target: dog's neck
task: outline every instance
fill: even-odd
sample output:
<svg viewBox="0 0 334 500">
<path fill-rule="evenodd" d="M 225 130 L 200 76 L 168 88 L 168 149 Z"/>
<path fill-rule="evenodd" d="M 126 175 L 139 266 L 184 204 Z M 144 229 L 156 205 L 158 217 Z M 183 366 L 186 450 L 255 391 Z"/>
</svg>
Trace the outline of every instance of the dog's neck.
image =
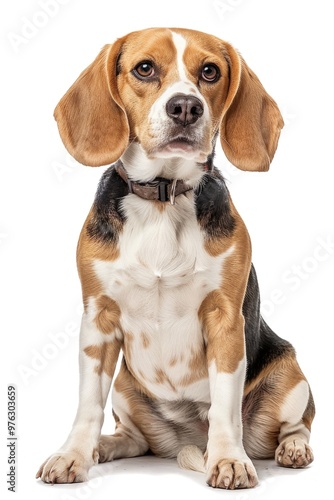
<svg viewBox="0 0 334 500">
<path fill-rule="evenodd" d="M 131 143 L 121 158 L 121 161 L 128 178 L 132 181 L 143 184 L 153 182 L 158 178 L 162 178 L 173 181 L 182 181 L 187 184 L 190 188 L 196 188 L 204 174 L 212 168 L 212 156 L 208 157 L 207 161 L 203 163 L 196 162 L 196 160 L 177 157 L 165 158 L 148 158 L 142 147 L 137 143 Z"/>
</svg>

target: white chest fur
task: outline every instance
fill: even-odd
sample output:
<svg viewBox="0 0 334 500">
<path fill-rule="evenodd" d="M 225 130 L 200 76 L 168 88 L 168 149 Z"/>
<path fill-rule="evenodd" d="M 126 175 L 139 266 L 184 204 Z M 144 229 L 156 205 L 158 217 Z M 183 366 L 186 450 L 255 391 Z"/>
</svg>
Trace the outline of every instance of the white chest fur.
<svg viewBox="0 0 334 500">
<path fill-rule="evenodd" d="M 189 371 L 204 349 L 204 341 L 198 316 L 198 310 L 203 300 L 209 292 L 219 287 L 222 277 L 222 268 L 224 256 L 212 257 L 204 250 L 203 236 L 196 219 L 192 193 L 187 196 L 178 196 L 176 206 L 167 205 L 161 212 L 152 204 L 133 195 L 124 198 L 124 210 L 127 220 L 119 239 L 120 257 L 113 262 L 95 261 L 95 269 L 105 289 L 105 293 L 117 302 L 121 311 L 121 327 L 124 334 L 124 350 L 129 368 L 135 377 L 152 393 L 161 398 L 172 399 L 183 397 L 204 401 L 209 397 L 207 376 L 200 375 L 189 378 Z"/>
</svg>

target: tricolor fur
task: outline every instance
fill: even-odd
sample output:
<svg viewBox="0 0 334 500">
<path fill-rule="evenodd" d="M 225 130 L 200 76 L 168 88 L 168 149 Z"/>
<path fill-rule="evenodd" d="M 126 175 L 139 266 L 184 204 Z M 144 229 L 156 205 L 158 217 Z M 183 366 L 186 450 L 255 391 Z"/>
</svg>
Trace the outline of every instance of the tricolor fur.
<svg viewBox="0 0 334 500">
<path fill-rule="evenodd" d="M 314 459 L 308 444 L 314 409 L 310 388 L 296 360 L 293 347 L 274 333 L 260 316 L 260 302 L 256 274 L 251 262 L 251 245 L 247 230 L 233 204 L 221 174 L 213 165 L 214 146 L 218 137 L 228 159 L 242 170 L 267 170 L 274 155 L 283 121 L 276 104 L 266 92 L 255 75 L 231 45 L 210 35 L 185 29 L 149 29 L 130 34 L 103 48 L 96 60 L 84 71 L 58 104 L 55 115 L 64 144 L 75 158 L 85 165 L 98 166 L 121 161 L 130 182 L 125 182 L 113 164 L 102 176 L 94 203 L 81 232 L 77 256 L 85 309 L 80 338 L 80 402 L 73 428 L 63 447 L 42 464 L 37 476 L 48 483 L 85 481 L 93 463 L 141 455 L 150 451 L 161 457 L 177 457 L 181 466 L 206 472 L 208 485 L 230 489 L 251 487 L 257 485 L 257 474 L 250 458 L 276 458 L 279 465 L 303 468 Z M 130 181 L 147 184 L 160 177 L 169 180 L 182 180 L 192 189 L 177 196 L 174 203 L 144 199 L 131 192 Z M 112 436 L 101 436 L 104 408 L 121 350 L 124 358 L 113 386 L 113 408 L 117 431 Z"/>
</svg>

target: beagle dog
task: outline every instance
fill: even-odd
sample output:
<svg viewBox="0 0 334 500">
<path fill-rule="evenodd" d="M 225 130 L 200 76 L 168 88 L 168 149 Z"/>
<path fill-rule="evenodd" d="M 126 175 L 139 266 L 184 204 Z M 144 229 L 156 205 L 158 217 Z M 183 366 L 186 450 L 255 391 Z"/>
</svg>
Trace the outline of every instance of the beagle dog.
<svg viewBox="0 0 334 500">
<path fill-rule="evenodd" d="M 66 483 L 86 481 L 91 466 L 97 463 L 152 453 L 161 457 L 177 457 L 180 467 L 206 472 L 206 481 L 211 487 L 231 489 L 254 487 L 258 481 L 252 459 L 276 458 L 278 465 L 295 468 L 304 467 L 312 462 L 313 455 L 308 443 L 315 410 L 309 385 L 297 362 L 293 346 L 275 334 L 261 317 L 259 293 L 256 274 L 251 262 L 251 243 L 246 227 L 233 204 L 221 173 L 213 164 L 214 149 L 217 137 L 230 163 L 245 171 L 267 171 L 275 153 L 283 120 L 276 104 L 236 50 L 228 43 L 208 34 L 186 29 L 154 28 L 131 33 L 104 47 L 93 63 L 83 72 L 57 105 L 55 112 L 61 138 L 70 154 L 83 165 L 102 166 L 113 164 L 102 175 L 94 202 L 81 232 L 77 253 L 78 270 L 82 285 L 84 308 L 80 337 L 80 393 L 78 410 L 73 427 L 65 444 L 42 464 L 36 476 L 47 483 Z M 112 403 L 116 428 L 114 435 L 101 435 L 105 403 L 113 381 Z M 123 358 L 115 381 L 114 373 L 121 350 Z"/>
</svg>

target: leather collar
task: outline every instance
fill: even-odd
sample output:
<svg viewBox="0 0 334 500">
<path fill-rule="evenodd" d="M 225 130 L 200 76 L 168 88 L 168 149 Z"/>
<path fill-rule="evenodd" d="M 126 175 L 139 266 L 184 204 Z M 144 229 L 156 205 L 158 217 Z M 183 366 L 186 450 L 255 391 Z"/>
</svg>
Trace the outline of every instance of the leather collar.
<svg viewBox="0 0 334 500">
<path fill-rule="evenodd" d="M 171 205 L 175 205 L 175 197 L 193 189 L 193 188 L 189 186 L 182 180 L 168 179 L 161 177 L 157 177 L 152 181 L 144 183 L 136 182 L 130 180 L 124 167 L 121 161 L 120 161 L 115 164 L 115 169 L 118 174 L 127 184 L 129 189 L 129 193 L 132 193 L 144 199 L 165 202 L 169 201 Z"/>
</svg>

